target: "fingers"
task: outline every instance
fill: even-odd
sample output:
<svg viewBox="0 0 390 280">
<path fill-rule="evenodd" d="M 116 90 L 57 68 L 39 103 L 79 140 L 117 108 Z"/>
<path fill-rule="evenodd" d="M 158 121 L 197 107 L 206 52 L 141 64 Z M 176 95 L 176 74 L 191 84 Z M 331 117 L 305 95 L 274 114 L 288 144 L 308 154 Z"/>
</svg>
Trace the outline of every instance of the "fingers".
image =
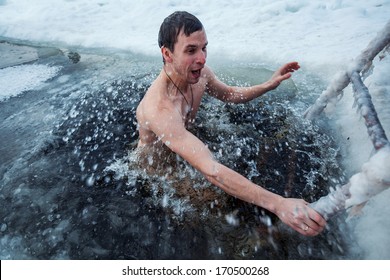
<svg viewBox="0 0 390 280">
<path fill-rule="evenodd" d="M 274 77 L 277 77 L 280 83 L 282 81 L 290 78 L 293 72 L 294 72 L 300 68 L 299 64 L 296 62 L 290 62 L 292 63 L 288 63 L 283 66 L 277 71 L 275 73 Z"/>
<path fill-rule="evenodd" d="M 294 227 L 293 227 L 295 230 L 303 235 L 308 236 L 315 236 L 321 233 L 324 228 L 324 226 L 321 226 L 309 220 L 304 221 L 306 222 L 300 222 Z"/>
<path fill-rule="evenodd" d="M 284 80 L 288 79 L 293 75 L 289 72 L 285 74 L 280 77 L 280 82 Z"/>
<path fill-rule="evenodd" d="M 293 72 L 299 69 L 300 67 L 298 63 L 299 62 L 292 62 L 285 64 L 282 68 L 281 74 L 282 72 L 282 74 L 289 73 Z"/>
<path fill-rule="evenodd" d="M 280 83 L 285 80 L 290 78 L 292 74 L 291 73 L 299 69 L 300 67 L 298 63 L 299 62 L 291 62 L 286 64 L 280 68 L 275 72 L 274 73 L 270 79 L 270 80 L 272 83 L 270 87 L 270 89 L 273 89 L 279 86 Z"/>
<path fill-rule="evenodd" d="M 311 208 L 310 207 L 307 202 L 301 199 L 288 198 L 284 200 L 284 203 L 279 205 L 276 213 L 281 220 L 295 230 L 301 234 L 307 236 L 313 236 L 317 235 L 322 232 L 326 224 L 326 222 L 323 217 Z"/>
<path fill-rule="evenodd" d="M 309 236 L 313 236 L 317 235 L 323 231 L 324 227 L 316 223 L 311 220 L 309 220 L 302 224 L 301 228 L 303 231 L 302 235 L 303 234 Z"/>
<path fill-rule="evenodd" d="M 301 208 L 301 210 L 296 217 L 295 223 L 296 227 L 296 230 L 300 233 L 306 236 L 313 236 L 317 235 L 322 232 L 326 224 L 326 222 L 321 215 L 320 215 L 315 211 L 308 206 L 306 201 L 305 203 L 304 201 L 304 208 Z"/>
<path fill-rule="evenodd" d="M 293 72 L 294 71 L 298 70 L 300 67 L 299 63 L 297 62 L 289 62 L 291 63 L 287 63 L 286 66 L 287 66 L 286 68 Z"/>
<path fill-rule="evenodd" d="M 306 224 L 302 224 L 302 225 L 296 228 L 296 231 L 302 234 L 302 235 L 309 236 L 315 236 L 319 234 L 322 230 L 317 230 L 311 227 Z"/>
<path fill-rule="evenodd" d="M 279 76 L 274 79 L 274 87 L 275 87 L 279 86 L 281 82 L 285 80 L 290 78 L 291 77 L 291 73 L 285 73 L 287 74 L 281 75 Z"/>
</svg>

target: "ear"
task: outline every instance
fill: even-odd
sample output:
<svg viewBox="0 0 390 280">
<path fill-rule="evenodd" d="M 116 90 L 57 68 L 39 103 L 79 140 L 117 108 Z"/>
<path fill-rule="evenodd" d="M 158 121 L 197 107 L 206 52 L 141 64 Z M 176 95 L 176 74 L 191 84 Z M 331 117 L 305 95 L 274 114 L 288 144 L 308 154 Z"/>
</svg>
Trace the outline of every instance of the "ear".
<svg viewBox="0 0 390 280">
<path fill-rule="evenodd" d="M 163 46 L 162 48 L 161 46 L 161 50 L 162 56 L 164 61 L 170 63 L 172 62 L 172 53 L 168 48 Z"/>
</svg>

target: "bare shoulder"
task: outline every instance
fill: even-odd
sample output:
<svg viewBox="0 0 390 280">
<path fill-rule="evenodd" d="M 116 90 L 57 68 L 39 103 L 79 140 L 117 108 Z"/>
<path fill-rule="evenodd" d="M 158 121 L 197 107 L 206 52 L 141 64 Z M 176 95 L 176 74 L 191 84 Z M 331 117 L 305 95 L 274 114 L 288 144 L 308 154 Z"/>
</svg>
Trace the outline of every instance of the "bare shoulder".
<svg viewBox="0 0 390 280">
<path fill-rule="evenodd" d="M 139 123 L 139 124 L 144 125 L 148 123 L 154 117 L 152 116 L 158 115 L 158 111 L 160 100 L 161 99 L 158 93 L 157 88 L 152 84 L 149 88 L 140 102 L 136 110 L 136 116 Z"/>
<path fill-rule="evenodd" d="M 204 92 L 206 90 L 207 92 L 207 88 L 208 88 L 210 84 L 212 84 L 216 77 L 214 73 L 211 68 L 206 65 L 205 65 L 203 69 L 202 70 L 201 78 L 197 84 L 196 84 L 195 88 L 198 88 L 198 92 L 199 92 L 201 97 Z"/>
<path fill-rule="evenodd" d="M 145 95 L 139 104 L 136 112 L 138 121 L 144 124 L 149 124 L 148 127 L 154 123 L 159 124 L 162 122 L 167 121 L 167 118 L 171 119 L 177 116 L 181 120 L 180 116 L 177 112 L 172 102 L 168 99 L 163 97 L 167 96 L 164 91 L 164 87 L 157 83 L 153 83 L 147 91 Z"/>
<path fill-rule="evenodd" d="M 208 82 L 214 79 L 215 79 L 215 75 L 211 68 L 206 65 L 205 65 L 204 69 L 202 71 L 202 75 L 206 80 L 206 82 Z"/>
</svg>

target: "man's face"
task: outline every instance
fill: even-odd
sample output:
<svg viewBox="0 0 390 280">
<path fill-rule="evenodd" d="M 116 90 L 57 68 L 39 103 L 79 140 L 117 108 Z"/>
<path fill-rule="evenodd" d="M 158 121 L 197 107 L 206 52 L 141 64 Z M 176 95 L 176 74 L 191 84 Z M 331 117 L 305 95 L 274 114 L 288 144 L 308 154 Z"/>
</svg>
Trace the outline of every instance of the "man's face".
<svg viewBox="0 0 390 280">
<path fill-rule="evenodd" d="M 174 51 L 172 54 L 172 64 L 175 72 L 184 80 L 191 84 L 194 84 L 198 82 L 201 76 L 201 71 L 206 63 L 207 51 L 206 47 L 208 43 L 206 34 L 204 30 L 193 32 L 190 36 L 186 36 L 182 31 L 180 32 L 174 47 Z"/>
</svg>

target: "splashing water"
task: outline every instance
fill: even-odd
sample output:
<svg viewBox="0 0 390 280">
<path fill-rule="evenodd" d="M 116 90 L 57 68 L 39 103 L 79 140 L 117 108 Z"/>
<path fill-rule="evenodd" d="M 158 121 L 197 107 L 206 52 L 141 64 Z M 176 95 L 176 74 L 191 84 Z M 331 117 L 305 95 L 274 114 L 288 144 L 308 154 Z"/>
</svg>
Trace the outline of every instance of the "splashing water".
<svg viewBox="0 0 390 280">
<path fill-rule="evenodd" d="M 60 67 L 56 76 L 38 89 L 31 89 L 1 103 L 2 133 L 0 137 L 2 158 L 1 167 L 1 259 L 252 259 L 257 258 L 280 259 L 335 259 L 351 257 L 346 245 L 350 242 L 337 218 L 329 224 L 329 229 L 318 237 L 306 239 L 287 229 L 270 213 L 229 196 L 210 184 L 198 172 L 179 158 L 175 159 L 177 164 L 169 176 L 152 175 L 137 167 L 134 149 L 138 137 L 134 111 L 137 104 L 157 73 L 159 64 L 155 60 L 126 53 L 115 55 L 85 49 L 79 64 L 73 64 L 56 56 L 48 59 L 52 67 Z M 305 121 L 301 116 L 314 83 L 288 81 L 275 91 L 259 100 L 242 105 L 223 104 L 208 97 L 204 99 L 192 132 L 205 142 L 218 160 L 256 183 L 284 196 L 299 197 L 311 201 L 328 192 L 329 188 L 345 181 L 340 162 L 340 153 L 331 128 L 324 122 L 314 124 Z M 266 78 L 271 72 L 256 65 L 233 65 L 229 68 L 214 66 L 226 83 L 251 84 L 261 77 Z"/>
</svg>

